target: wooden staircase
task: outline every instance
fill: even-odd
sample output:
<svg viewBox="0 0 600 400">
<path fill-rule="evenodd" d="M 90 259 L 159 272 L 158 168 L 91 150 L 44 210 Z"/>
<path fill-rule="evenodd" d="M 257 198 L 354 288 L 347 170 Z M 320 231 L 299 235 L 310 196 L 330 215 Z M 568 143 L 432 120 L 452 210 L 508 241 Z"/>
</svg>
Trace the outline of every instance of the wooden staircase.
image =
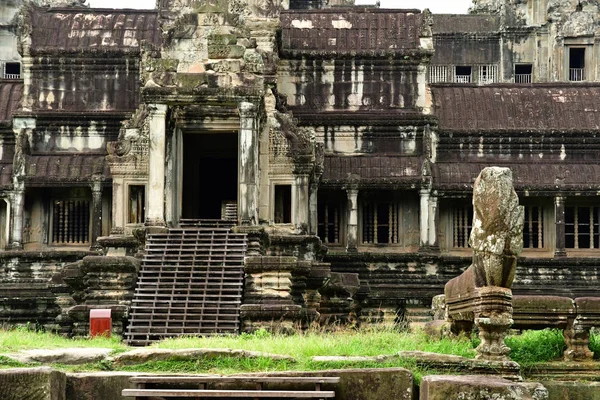
<svg viewBox="0 0 600 400">
<path fill-rule="evenodd" d="M 132 345 L 145 345 L 164 338 L 180 336 L 204 336 L 239 332 L 239 312 L 242 299 L 244 272 L 244 260 L 247 244 L 246 235 L 231 232 L 233 223 L 228 221 L 182 220 L 180 228 L 169 229 L 168 233 L 149 235 L 131 309 L 129 325 L 126 335 L 127 342 Z"/>
</svg>

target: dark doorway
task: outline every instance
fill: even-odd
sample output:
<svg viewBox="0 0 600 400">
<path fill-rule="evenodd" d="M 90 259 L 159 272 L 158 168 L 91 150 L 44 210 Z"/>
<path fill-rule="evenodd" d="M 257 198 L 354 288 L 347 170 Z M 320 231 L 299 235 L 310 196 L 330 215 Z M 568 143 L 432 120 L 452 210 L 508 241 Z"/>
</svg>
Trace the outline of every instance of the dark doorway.
<svg viewBox="0 0 600 400">
<path fill-rule="evenodd" d="M 236 202 L 238 189 L 238 137 L 237 133 L 199 134 L 190 133 L 183 135 L 183 192 L 182 217 L 186 219 L 220 219 L 223 205 L 228 202 Z"/>
</svg>

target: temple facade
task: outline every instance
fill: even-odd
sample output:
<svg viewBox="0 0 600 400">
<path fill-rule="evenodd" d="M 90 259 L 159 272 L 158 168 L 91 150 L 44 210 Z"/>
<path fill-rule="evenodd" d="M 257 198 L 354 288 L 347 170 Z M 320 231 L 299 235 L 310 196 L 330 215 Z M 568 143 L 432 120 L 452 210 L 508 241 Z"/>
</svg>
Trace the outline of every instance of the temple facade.
<svg viewBox="0 0 600 400">
<path fill-rule="evenodd" d="M 7 304 L 0 320 L 21 322 L 33 316 L 19 311 L 18 299 L 45 299 L 38 307 L 49 327 L 66 323 L 71 307 L 108 304 L 129 307 L 134 299 L 135 278 L 115 277 L 116 296 L 88 298 L 90 291 L 108 289 L 88 278 L 83 289 L 71 278 L 86 269 L 77 261 L 91 257 L 144 257 L 160 235 L 205 221 L 227 221 L 237 233 L 248 235 L 241 329 L 253 330 L 256 320 L 285 319 L 293 321 L 330 318 L 357 323 L 427 320 L 431 298 L 443 292 L 443 284 L 469 265 L 473 181 L 485 166 L 509 166 L 525 212 L 524 249 L 518 269 L 514 293 L 553 293 L 580 296 L 594 293 L 599 273 L 596 260 L 600 252 L 600 138 L 596 137 L 600 124 L 600 10 L 597 2 L 475 0 L 469 15 L 435 15 L 427 11 L 355 6 L 348 1 L 158 0 L 155 10 L 92 9 L 79 4 L 10 1 L 0 7 L 0 252 L 5 272 L 0 272 L 0 302 Z"/>
</svg>

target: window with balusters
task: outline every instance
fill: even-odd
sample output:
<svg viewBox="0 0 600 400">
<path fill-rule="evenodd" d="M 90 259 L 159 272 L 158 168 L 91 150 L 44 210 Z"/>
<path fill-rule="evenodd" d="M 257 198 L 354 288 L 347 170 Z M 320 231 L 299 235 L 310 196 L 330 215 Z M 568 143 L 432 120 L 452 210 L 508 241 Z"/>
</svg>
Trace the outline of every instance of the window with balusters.
<svg viewBox="0 0 600 400">
<path fill-rule="evenodd" d="M 473 219 L 473 206 L 469 204 L 459 205 L 452 208 L 452 247 L 455 249 L 465 249 L 470 247 L 469 243 L 469 239 L 472 227 Z"/>
<path fill-rule="evenodd" d="M 600 249 L 600 207 L 592 205 L 575 205 L 565 207 L 565 247 L 568 249 Z"/>
<path fill-rule="evenodd" d="M 525 205 L 524 210 L 523 244 L 523 249 L 542 249 L 545 247 L 544 232 L 544 212 L 543 207 L 536 205 Z"/>
<path fill-rule="evenodd" d="M 320 192 L 318 198 L 318 235 L 325 245 L 342 245 L 344 242 L 346 218 L 345 196 L 341 193 L 336 193 Z"/>
<path fill-rule="evenodd" d="M 52 244 L 63 245 L 71 244 L 73 245 L 89 243 L 90 219 L 90 201 L 85 198 L 80 200 L 57 200 L 53 201 L 52 218 Z"/>
</svg>

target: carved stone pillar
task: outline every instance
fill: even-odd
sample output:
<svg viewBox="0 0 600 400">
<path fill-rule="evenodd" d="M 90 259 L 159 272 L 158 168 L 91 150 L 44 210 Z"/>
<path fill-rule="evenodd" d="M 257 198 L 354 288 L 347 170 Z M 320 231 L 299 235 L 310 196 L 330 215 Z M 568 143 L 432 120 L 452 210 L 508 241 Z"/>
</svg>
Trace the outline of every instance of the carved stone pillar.
<svg viewBox="0 0 600 400">
<path fill-rule="evenodd" d="M 556 234 L 555 251 L 555 257 L 566 257 L 565 242 L 565 198 L 558 195 L 555 199 L 555 230 Z"/>
<path fill-rule="evenodd" d="M 257 108 L 253 103 L 243 102 L 239 106 L 240 124 L 239 147 L 240 151 L 239 174 L 239 194 L 238 217 L 242 225 L 256 225 L 258 222 L 258 185 L 259 171 L 258 167 L 259 153 L 259 146 L 257 120 Z"/>
<path fill-rule="evenodd" d="M 15 250 L 19 250 L 23 249 L 23 218 L 25 190 L 24 183 L 20 181 L 16 185 L 11 197 L 11 206 L 12 224 L 10 248 Z"/>
<path fill-rule="evenodd" d="M 102 234 L 102 182 L 100 177 L 95 177 L 93 183 L 91 187 L 92 193 L 92 223 L 91 246 L 91 250 L 97 250 L 101 248 L 98 244 L 98 239 Z"/>
<path fill-rule="evenodd" d="M 312 235 L 318 235 L 318 184 L 313 182 L 310 186 L 309 203 L 309 229 L 310 229 L 309 233 Z"/>
<path fill-rule="evenodd" d="M 297 230 L 301 232 L 308 233 L 310 220 L 309 215 L 309 176 L 305 174 L 296 175 L 296 189 L 295 194 L 296 212 L 295 225 Z"/>
<path fill-rule="evenodd" d="M 112 190 L 113 188 L 112 199 L 112 222 L 111 235 L 124 235 L 125 210 L 123 206 L 124 192 L 125 186 L 123 178 L 117 178 L 113 177 Z"/>
<path fill-rule="evenodd" d="M 149 154 L 149 168 L 148 207 L 146 221 L 146 225 L 152 227 L 165 227 L 164 207 L 165 201 L 164 197 L 165 191 L 165 146 L 166 140 L 165 136 L 166 130 L 166 120 L 167 106 L 162 104 L 149 105 L 150 115 Z"/>
<path fill-rule="evenodd" d="M 347 252 L 356 252 L 358 243 L 358 189 L 347 189 L 348 207 L 348 215 L 347 238 Z"/>
<path fill-rule="evenodd" d="M 428 232 L 429 226 L 429 200 L 430 194 L 429 189 L 420 189 L 420 207 L 419 211 L 420 219 L 420 248 L 424 248 L 428 247 L 429 243 L 429 236 Z"/>
<path fill-rule="evenodd" d="M 438 235 L 439 218 L 438 197 L 432 193 L 429 198 L 429 221 L 428 234 L 429 236 L 428 241 L 429 245 L 432 250 L 439 250 Z"/>
</svg>

